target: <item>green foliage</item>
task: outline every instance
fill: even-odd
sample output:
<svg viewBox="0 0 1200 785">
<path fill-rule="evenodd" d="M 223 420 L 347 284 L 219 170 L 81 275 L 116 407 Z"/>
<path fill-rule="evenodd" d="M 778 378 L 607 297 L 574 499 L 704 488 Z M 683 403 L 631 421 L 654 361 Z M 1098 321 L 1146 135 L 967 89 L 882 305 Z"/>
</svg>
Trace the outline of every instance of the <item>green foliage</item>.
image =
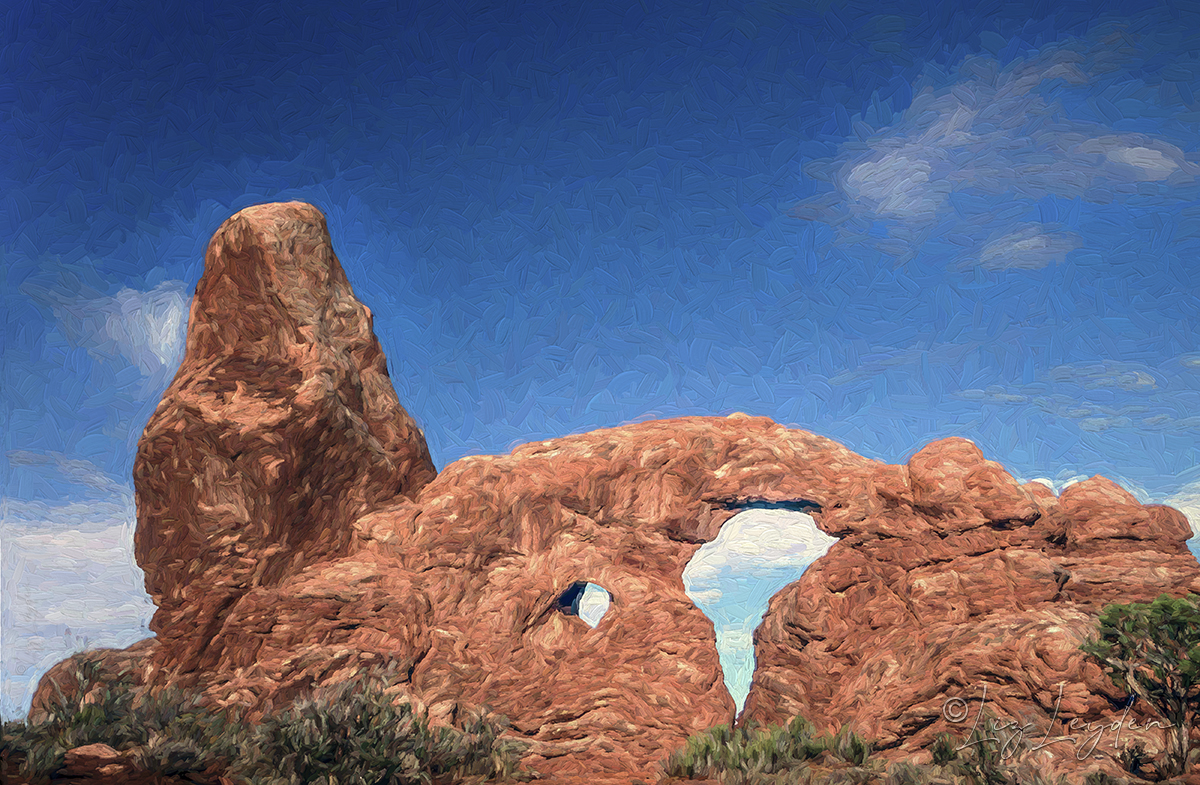
<svg viewBox="0 0 1200 785">
<path fill-rule="evenodd" d="M 933 762 L 937 765 L 946 765 L 958 759 L 959 755 L 958 746 L 953 737 L 947 733 L 942 733 L 936 737 L 930 749 L 933 758 Z"/>
<path fill-rule="evenodd" d="M 130 714 L 132 698 L 130 677 L 126 674 L 112 684 L 102 684 L 100 660 L 84 657 L 76 661 L 73 673 L 74 683 L 68 691 L 53 683 L 54 693 L 44 719 L 37 723 L 11 722 L 4 725 L 0 748 L 0 755 L 23 758 L 21 773 L 30 779 L 43 779 L 62 766 L 65 753 L 72 748 L 101 742 L 121 751 L 146 741 L 146 730 Z"/>
<path fill-rule="evenodd" d="M 845 728 L 833 737 L 818 737 L 812 724 L 798 716 L 786 725 L 761 728 L 752 722 L 735 729 L 725 724 L 689 738 L 684 748 L 671 755 L 666 764 L 667 776 L 686 778 L 719 777 L 741 781 L 761 775 L 779 774 L 804 767 L 806 763 L 827 752 L 853 765 L 862 766 L 870 757 L 871 745 Z"/>
<path fill-rule="evenodd" d="M 916 765 L 904 762 L 891 765 L 883 785 L 927 785 L 931 782 L 929 773 Z"/>
<path fill-rule="evenodd" d="M 838 757 L 847 762 L 859 766 L 865 765 L 869 759 L 872 750 L 870 743 L 843 727 L 829 743 L 829 750 Z"/>
<path fill-rule="evenodd" d="M 1092 772 L 1085 777 L 1084 781 L 1084 785 L 1126 785 L 1126 781 L 1111 776 L 1103 772 Z"/>
<path fill-rule="evenodd" d="M 233 769 L 253 785 L 300 785 L 304 783 L 370 783 L 374 785 L 413 785 L 472 775 L 491 778 L 512 776 L 516 772 L 520 749 L 513 743 L 500 739 L 501 726 L 478 713 L 461 729 L 432 727 L 407 704 L 393 704 L 393 696 L 387 692 L 388 679 L 370 674 L 330 687 L 318 689 L 312 696 L 297 699 L 289 709 L 267 717 L 257 726 L 237 760 Z"/>
<path fill-rule="evenodd" d="M 1135 742 L 1134 744 L 1125 746 L 1121 751 L 1119 758 L 1123 769 L 1128 772 L 1136 774 L 1140 773 L 1143 766 L 1150 762 L 1150 756 L 1141 742 Z"/>
<path fill-rule="evenodd" d="M 972 785 L 1010 785 L 1009 773 L 1003 761 L 1000 741 L 980 728 L 975 728 L 964 747 L 957 762 L 957 767 L 967 778 Z"/>
<path fill-rule="evenodd" d="M 135 715 L 148 731 L 146 741 L 134 750 L 133 761 L 144 771 L 170 776 L 227 768 L 245 744 L 250 732 L 236 713 L 225 711 L 216 712 L 203 707 L 199 696 L 185 694 L 172 687 L 153 697 L 147 696 L 135 709 Z"/>
<path fill-rule="evenodd" d="M 1099 617 L 1099 637 L 1080 648 L 1103 665 L 1117 686 L 1135 695 L 1166 721 L 1167 755 L 1161 772 L 1170 777 L 1187 769 L 1190 756 L 1190 729 L 1200 717 L 1200 594 L 1176 599 L 1164 593 L 1150 603 L 1115 604 L 1107 606 Z"/>
<path fill-rule="evenodd" d="M 23 760 L 22 775 L 32 780 L 46 780 L 62 767 L 66 750 L 87 744 L 103 743 L 129 753 L 137 769 L 169 777 L 219 772 L 248 785 L 352 784 L 415 785 L 471 777 L 477 780 L 516 777 L 520 746 L 499 736 L 504 726 L 481 713 L 473 714 L 460 728 L 433 728 L 407 704 L 393 705 L 388 672 L 370 673 L 297 699 L 288 709 L 268 716 L 251 729 L 236 713 L 212 711 L 202 706 L 200 698 L 169 689 L 154 696 L 136 694 L 128 677 L 98 688 L 99 670 L 85 660 L 77 670 L 78 689 L 59 693 L 46 721 L 34 724 L 18 722 L 4 724 L 0 753 Z"/>
</svg>

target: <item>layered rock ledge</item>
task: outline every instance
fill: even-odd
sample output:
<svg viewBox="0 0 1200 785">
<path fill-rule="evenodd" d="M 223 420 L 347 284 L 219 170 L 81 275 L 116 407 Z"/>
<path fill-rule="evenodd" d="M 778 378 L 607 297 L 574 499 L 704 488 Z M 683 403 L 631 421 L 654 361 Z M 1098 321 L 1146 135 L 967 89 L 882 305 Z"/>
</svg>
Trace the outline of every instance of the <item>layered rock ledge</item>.
<svg viewBox="0 0 1200 785">
<path fill-rule="evenodd" d="M 967 730 L 947 719 L 947 700 L 978 701 L 985 684 L 994 713 L 1059 731 L 1069 720 L 1114 722 L 1122 695 L 1076 651 L 1104 605 L 1200 590 L 1200 566 L 1184 545 L 1191 531 L 1179 511 L 1143 504 L 1102 477 L 1071 486 L 1059 497 L 1039 483 L 1022 485 L 962 438 L 934 442 L 901 467 L 871 461 L 826 438 L 746 415 L 655 421 L 529 444 L 507 455 L 464 458 L 436 473 L 420 430 L 395 396 L 367 309 L 356 299 L 332 249 L 323 216 L 309 204 L 289 203 L 251 207 L 230 218 L 213 237 L 192 308 L 186 358 L 142 437 L 134 470 L 138 509 L 136 555 L 157 608 L 154 638 L 108 656 L 110 667 L 132 669 L 147 689 L 175 686 L 202 692 L 214 705 L 243 705 L 260 712 L 283 705 L 314 684 L 339 681 L 366 667 L 391 664 L 402 676 L 402 694 L 442 721 L 473 705 L 509 716 L 513 732 L 532 743 L 526 763 L 551 776 L 654 780 L 660 762 L 691 734 L 734 719 L 734 705 L 722 681 L 713 626 L 683 591 L 682 572 L 692 555 L 738 510 L 767 501 L 806 510 L 838 542 L 797 581 L 776 595 L 755 637 L 757 668 L 743 719 L 781 723 L 800 713 L 829 730 L 848 724 L 897 757 L 920 756 L 936 732 Z M 608 588 L 613 604 L 596 629 L 564 610 L 562 596 L 583 580 Z M 1073 772 L 1090 763 L 1066 742 L 1042 749 L 1048 770 Z M 34 715 L 66 671 L 58 665 L 39 686 Z"/>
</svg>

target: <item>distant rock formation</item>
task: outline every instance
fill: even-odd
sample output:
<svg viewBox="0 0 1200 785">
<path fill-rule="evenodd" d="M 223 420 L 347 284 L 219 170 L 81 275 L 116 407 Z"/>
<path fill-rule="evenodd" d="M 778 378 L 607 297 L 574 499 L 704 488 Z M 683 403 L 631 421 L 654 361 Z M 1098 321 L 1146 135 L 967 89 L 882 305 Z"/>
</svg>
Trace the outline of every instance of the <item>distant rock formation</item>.
<svg viewBox="0 0 1200 785">
<path fill-rule="evenodd" d="M 1021 485 L 964 439 L 936 441 L 900 467 L 869 460 L 828 439 L 747 415 L 648 422 L 520 446 L 509 455 L 463 458 L 435 475 L 423 437 L 392 391 L 367 310 L 354 299 L 316 208 L 293 202 L 249 208 L 227 220 L 212 240 L 192 311 L 186 360 L 142 437 L 135 469 L 138 506 L 137 556 L 158 609 L 153 626 L 159 637 L 113 657 L 133 658 L 142 684 L 200 689 L 216 704 L 276 708 L 315 684 L 342 680 L 363 667 L 391 663 L 403 677 L 403 693 L 439 721 L 477 704 L 509 716 L 515 733 L 532 743 L 526 763 L 549 775 L 625 782 L 656 777 L 658 764 L 691 734 L 734 719 L 734 704 L 723 685 L 712 624 L 685 594 L 681 573 L 694 552 L 739 510 L 764 501 L 810 511 L 822 531 L 842 539 L 799 580 L 776 595 L 756 636 L 757 669 L 744 717 L 779 723 L 799 713 L 830 729 L 848 723 L 902 757 L 916 753 L 949 724 L 942 712 L 949 698 L 975 699 L 985 683 L 996 714 L 1041 723 L 1115 718 L 1115 689 L 1075 651 L 1104 604 L 1200 590 L 1200 566 L 1183 545 L 1189 529 L 1178 511 L 1140 504 L 1107 480 L 1095 478 L 1056 495 L 1040 484 Z M 595 630 L 569 611 L 581 581 L 607 588 L 613 603 Z M 1048 770 L 1074 771 L 1083 766 L 1071 745 L 1047 746 Z M 39 685 L 39 706 L 60 668 Z"/>
</svg>

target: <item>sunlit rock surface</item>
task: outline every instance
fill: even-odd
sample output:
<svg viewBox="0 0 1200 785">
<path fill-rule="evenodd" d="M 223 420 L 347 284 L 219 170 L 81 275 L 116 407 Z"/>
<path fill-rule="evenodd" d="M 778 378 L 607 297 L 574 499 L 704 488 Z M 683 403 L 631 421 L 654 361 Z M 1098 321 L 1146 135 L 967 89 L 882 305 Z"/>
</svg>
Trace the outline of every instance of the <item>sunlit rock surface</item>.
<svg viewBox="0 0 1200 785">
<path fill-rule="evenodd" d="M 510 717 L 513 733 L 532 743 L 525 762 L 547 775 L 598 782 L 656 777 L 658 764 L 691 734 L 734 719 L 734 704 L 723 684 L 712 623 L 687 596 L 681 575 L 690 558 L 738 511 L 764 505 L 806 512 L 837 542 L 800 579 L 777 594 L 755 636 L 758 664 L 744 717 L 778 723 L 800 713 L 829 729 L 847 723 L 901 757 L 917 753 L 939 730 L 965 730 L 946 719 L 947 699 L 977 699 L 985 684 L 994 713 L 1043 724 L 1114 719 L 1115 688 L 1076 652 L 1104 604 L 1200 590 L 1200 566 L 1183 544 L 1190 532 L 1181 513 L 1144 505 L 1101 477 L 1078 484 L 1058 498 L 1042 484 L 1021 485 L 964 439 L 936 441 L 900 467 L 869 460 L 824 437 L 743 415 L 648 422 L 529 444 L 506 455 L 463 458 L 435 474 L 421 431 L 396 398 L 366 309 L 356 300 L 333 252 L 322 215 L 308 204 L 249 207 L 226 222 L 212 239 L 192 310 L 186 358 L 141 440 L 135 470 L 138 507 L 137 556 L 156 604 L 155 639 L 106 656 L 109 669 L 128 668 L 148 687 L 178 686 L 201 691 L 215 704 L 278 708 L 316 683 L 338 681 L 368 666 L 391 665 L 402 675 L 402 694 L 442 722 L 477 704 Z M 1048 770 L 1077 770 L 1076 748 L 1063 744 L 1043 750 Z M 580 584 L 602 587 L 610 604 L 591 627 Z M 64 676 L 58 665 L 39 686 L 35 713 Z"/>
</svg>

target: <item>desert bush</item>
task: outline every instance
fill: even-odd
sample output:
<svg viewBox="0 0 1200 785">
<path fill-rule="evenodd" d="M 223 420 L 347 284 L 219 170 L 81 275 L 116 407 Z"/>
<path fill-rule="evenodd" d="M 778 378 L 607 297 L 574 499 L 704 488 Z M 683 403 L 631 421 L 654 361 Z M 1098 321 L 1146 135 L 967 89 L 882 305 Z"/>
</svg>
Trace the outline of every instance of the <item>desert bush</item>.
<svg viewBox="0 0 1200 785">
<path fill-rule="evenodd" d="M 1103 772 L 1092 772 L 1085 777 L 1084 781 L 1084 785 L 1126 785 L 1126 781 L 1121 779 L 1116 778 Z"/>
<path fill-rule="evenodd" d="M 22 758 L 21 773 L 29 779 L 45 779 L 62 766 L 66 751 L 76 747 L 101 742 L 119 750 L 125 750 L 142 743 L 146 740 L 145 728 L 129 713 L 132 702 L 132 678 L 127 674 L 110 684 L 101 683 L 102 664 L 98 659 L 82 657 L 76 661 L 73 672 L 74 689 L 65 691 L 52 682 L 53 693 L 44 718 L 35 724 L 22 721 L 5 723 L 0 739 L 0 755 L 10 759 Z"/>
<path fill-rule="evenodd" d="M 457 728 L 433 728 L 407 704 L 392 705 L 389 671 L 373 672 L 297 699 L 284 711 L 268 715 L 252 728 L 235 712 L 206 709 L 199 696 L 168 689 L 155 695 L 135 693 L 127 677 L 95 690 L 100 671 L 96 663 L 82 659 L 76 673 L 79 690 L 58 691 L 45 720 L 38 723 L 12 722 L 4 724 L 0 752 L 5 758 L 22 760 L 21 773 L 30 780 L 46 780 L 62 767 L 66 750 L 98 742 L 130 753 L 131 761 L 142 772 L 174 777 L 219 772 L 248 785 L 352 784 L 391 785 L 426 784 L 461 778 L 493 779 L 518 777 L 519 744 L 500 738 L 504 723 L 477 711 Z"/>
<path fill-rule="evenodd" d="M 838 757 L 847 762 L 857 766 L 865 765 L 871 756 L 871 744 L 847 728 L 843 727 L 830 742 L 828 746 L 829 750 Z"/>
<path fill-rule="evenodd" d="M 954 767 L 964 775 L 972 785 L 1014 785 L 1010 770 L 1003 764 L 1002 749 L 1000 741 L 977 727 L 972 733 L 967 742 L 960 751 Z M 991 726 L 990 721 L 985 727 Z"/>
<path fill-rule="evenodd" d="M 1119 759 L 1123 769 L 1127 772 L 1135 774 L 1141 773 L 1143 767 L 1152 761 L 1152 757 L 1147 751 L 1141 742 L 1136 742 L 1131 745 L 1127 745 L 1123 747 L 1119 755 Z"/>
<path fill-rule="evenodd" d="M 213 711 L 203 705 L 200 696 L 185 694 L 176 688 L 169 688 L 155 695 L 146 695 L 134 708 L 135 717 L 147 730 L 147 740 L 133 751 L 133 761 L 141 770 L 168 776 L 174 776 L 227 768 L 239 755 L 251 732 L 235 711 Z"/>
<path fill-rule="evenodd" d="M 310 783 L 370 783 L 374 785 L 414 785 L 472 776 L 487 778 L 511 777 L 516 773 L 520 750 L 515 743 L 500 738 L 502 724 L 478 713 L 461 728 L 434 728 L 407 703 L 393 704 L 393 696 L 386 692 L 389 680 L 370 673 L 334 686 L 316 689 L 311 696 L 298 698 L 288 709 L 264 718 L 250 735 L 234 763 L 232 770 L 253 785 L 298 785 Z"/>
<path fill-rule="evenodd" d="M 670 755 L 666 767 L 668 776 L 683 777 L 717 777 L 725 772 L 771 774 L 814 758 L 826 749 L 825 741 L 815 737 L 813 725 L 798 716 L 785 726 L 771 726 L 764 729 L 751 722 L 742 727 L 718 726 L 688 739 L 684 748 Z"/>
<path fill-rule="evenodd" d="M 898 762 L 890 766 L 883 785 L 930 785 L 932 778 L 929 771 L 922 767 L 906 762 Z"/>
<path fill-rule="evenodd" d="M 1160 774 L 1168 777 L 1184 773 L 1192 765 L 1190 729 L 1200 723 L 1200 595 L 1192 594 L 1179 599 L 1163 594 L 1149 603 L 1112 604 L 1105 607 L 1099 619 L 1096 639 L 1081 646 L 1082 650 L 1107 670 L 1115 685 L 1135 696 L 1164 721 L 1165 750 L 1164 759 L 1158 767 Z"/>
<path fill-rule="evenodd" d="M 728 783 L 783 782 L 778 775 L 792 775 L 805 771 L 807 763 L 827 752 L 854 766 L 863 766 L 870 757 L 871 745 L 845 728 L 832 737 L 816 736 L 814 725 L 799 716 L 786 725 L 762 728 L 751 722 L 742 727 L 719 726 L 689 738 L 684 747 L 671 755 L 666 764 L 666 776 L 685 778 L 716 778 Z M 847 776 L 859 776 L 846 771 Z"/>
<path fill-rule="evenodd" d="M 936 737 L 930 749 L 934 763 L 938 765 L 947 765 L 958 759 L 959 755 L 958 746 L 952 735 L 943 732 Z"/>
<path fill-rule="evenodd" d="M 882 782 L 880 772 L 873 768 L 854 767 L 846 769 L 838 770 L 827 773 L 824 777 L 812 780 L 811 785 L 874 785 Z"/>
</svg>

